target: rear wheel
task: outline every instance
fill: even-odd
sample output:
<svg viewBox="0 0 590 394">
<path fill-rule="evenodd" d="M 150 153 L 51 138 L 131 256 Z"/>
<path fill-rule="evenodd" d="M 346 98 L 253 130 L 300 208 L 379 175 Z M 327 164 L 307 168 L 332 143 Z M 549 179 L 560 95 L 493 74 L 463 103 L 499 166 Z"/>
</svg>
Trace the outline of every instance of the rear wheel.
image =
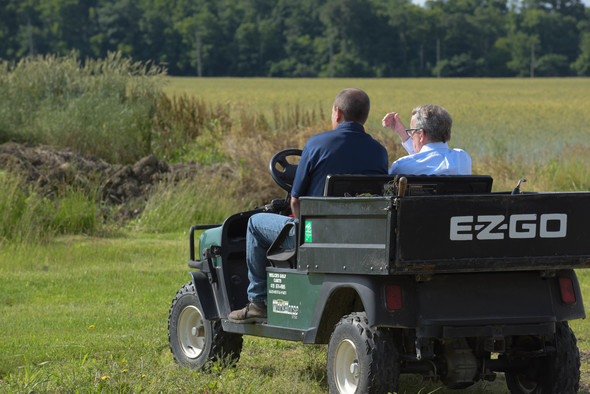
<svg viewBox="0 0 590 394">
<path fill-rule="evenodd" d="M 239 360 L 243 340 L 241 335 L 227 333 L 222 330 L 220 321 L 212 321 L 205 318 L 198 299 L 193 282 L 189 282 L 179 290 L 171 305 L 168 323 L 169 346 L 177 363 L 184 366 L 202 368 L 209 362 L 223 361 L 232 364 Z"/>
<path fill-rule="evenodd" d="M 567 322 L 556 322 L 555 344 L 556 352 L 545 357 L 533 360 L 528 369 L 522 371 L 506 372 L 506 383 L 511 393 L 516 394 L 575 393 L 579 390 L 580 370 L 580 359 L 575 336 Z"/>
<path fill-rule="evenodd" d="M 329 388 L 331 393 L 369 393 L 396 392 L 399 384 L 399 354 L 394 342 L 394 338 L 391 330 L 382 328 L 374 328 L 369 326 L 365 313 L 353 313 L 342 318 L 340 322 L 336 325 L 329 342 L 327 366 Z"/>
</svg>

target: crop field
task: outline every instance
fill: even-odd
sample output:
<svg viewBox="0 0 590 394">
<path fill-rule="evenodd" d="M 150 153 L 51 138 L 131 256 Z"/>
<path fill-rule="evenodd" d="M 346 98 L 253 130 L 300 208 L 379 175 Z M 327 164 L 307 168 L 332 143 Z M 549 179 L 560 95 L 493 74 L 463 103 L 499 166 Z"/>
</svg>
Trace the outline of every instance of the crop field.
<svg viewBox="0 0 590 394">
<path fill-rule="evenodd" d="M 365 90 L 371 98 L 372 106 L 367 128 L 372 131 L 381 129 L 381 119 L 386 113 L 394 111 L 400 113 L 408 126 L 411 110 L 418 105 L 431 103 L 445 107 L 454 119 L 452 147 L 460 147 L 477 156 L 502 154 L 512 158 L 518 156 L 535 163 L 560 158 L 567 150 L 590 148 L 590 82 L 590 78 L 552 79 L 279 79 L 185 78 L 170 78 L 165 90 L 170 94 L 188 93 L 202 98 L 210 104 L 222 104 L 245 110 L 264 113 L 269 119 L 273 119 L 273 112 L 293 110 L 298 107 L 302 112 L 315 110 L 329 120 L 331 103 L 338 92 L 347 87 L 356 87 Z"/>
<path fill-rule="evenodd" d="M 268 159 L 278 148 L 301 147 L 309 135 L 329 128 L 330 106 L 337 92 L 349 86 L 366 90 L 373 103 L 367 130 L 387 146 L 392 161 L 401 152 L 396 138 L 379 125 L 386 112 L 398 111 L 408 126 L 411 109 L 418 105 L 432 103 L 445 107 L 454 118 L 452 147 L 460 147 L 471 153 L 475 173 L 493 175 L 495 190 L 512 189 L 520 178 L 527 178 L 526 190 L 590 190 L 590 79 L 288 79 L 178 78 L 166 77 L 165 92 L 171 97 L 184 95 L 200 99 L 204 107 L 224 109 L 212 111 L 191 149 L 204 152 L 201 156 L 188 149 L 175 156 L 175 160 L 194 159 L 208 168 L 222 168 L 208 179 L 204 169 L 196 184 L 184 183 L 184 189 L 163 187 L 150 196 L 144 213 L 122 228 L 93 230 L 90 234 L 65 232 L 36 242 L 4 241 L 0 231 L 0 393 L 25 392 L 111 392 L 115 393 L 160 392 L 223 393 L 327 393 L 326 368 L 326 345 L 311 346 L 293 342 L 246 337 L 240 361 L 233 367 L 218 364 L 203 372 L 177 367 L 168 348 L 167 321 L 170 304 L 177 290 L 189 280 L 187 225 L 216 221 L 262 198 L 283 196 L 268 173 Z M 587 319 L 570 322 L 578 340 L 582 362 L 581 392 L 590 393 L 590 326 Z M 400 394 L 453 393 L 438 383 L 424 382 L 413 376 L 403 376 Z M 502 373 L 495 382 L 477 383 L 467 393 L 508 393 Z M 590 269 L 577 272 L 586 304 L 586 314 L 590 316 Z M 38 220 L 24 216 L 15 217 L 6 227 L 35 226 Z M 21 207 L 0 187 L 0 207 Z M 37 197 L 33 194 L 18 199 L 32 201 Z M 103 151 L 112 151 L 114 145 L 105 144 Z M 95 212 L 84 203 L 80 210 Z M 103 113 L 110 115 L 114 111 L 108 108 Z M 113 137 L 118 127 L 110 127 Z M 72 121 L 72 130 L 80 128 Z M 226 164 L 214 160 L 232 160 Z"/>
</svg>

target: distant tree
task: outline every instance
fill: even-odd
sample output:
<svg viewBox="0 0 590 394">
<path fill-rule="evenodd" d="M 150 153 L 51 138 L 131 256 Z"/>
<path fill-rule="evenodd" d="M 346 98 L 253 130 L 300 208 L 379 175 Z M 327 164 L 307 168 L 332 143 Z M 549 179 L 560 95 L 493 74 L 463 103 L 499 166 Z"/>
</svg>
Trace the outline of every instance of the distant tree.
<svg viewBox="0 0 590 394">
<path fill-rule="evenodd" d="M 552 77 L 567 76 L 570 71 L 568 60 L 566 56 L 552 53 L 541 56 L 535 63 L 535 76 L 548 76 Z"/>
<path fill-rule="evenodd" d="M 509 33 L 507 37 L 503 37 L 498 40 L 495 45 L 498 50 L 509 54 L 510 58 L 506 65 L 508 68 L 518 76 L 530 76 L 531 72 L 531 62 L 534 61 L 535 49 L 539 47 L 539 40 L 537 36 L 530 36 L 523 32 L 518 31 L 514 33 Z"/>
<path fill-rule="evenodd" d="M 138 2 L 134 0 L 108 0 L 101 3 L 97 10 L 98 24 L 100 32 L 94 36 L 92 41 L 95 46 L 95 51 L 103 54 L 109 51 L 118 51 L 125 55 L 138 58 L 138 48 L 142 43 L 139 23 L 143 14 Z"/>
<path fill-rule="evenodd" d="M 75 49 L 82 57 L 104 57 L 108 51 L 116 51 L 140 61 L 152 61 L 166 66 L 172 75 L 224 76 L 343 77 L 488 76 L 569 75 L 588 75 L 590 67 L 590 15 L 580 0 L 427 0 L 422 8 L 410 0 L 50 0 L 0 0 L 0 58 L 14 60 L 35 54 L 65 54 Z"/>
<path fill-rule="evenodd" d="M 383 0 L 377 2 L 376 16 L 385 18 L 385 24 L 376 24 L 379 29 L 377 34 L 379 46 L 377 51 L 374 55 L 383 65 L 383 69 L 379 72 L 380 76 L 423 76 L 429 74 L 428 65 L 436 63 L 436 44 L 438 20 L 439 15 L 437 11 L 427 10 L 413 4 L 408 0 L 397 0 L 391 1 Z"/>
<path fill-rule="evenodd" d="M 577 58 L 571 65 L 572 70 L 579 76 L 590 76 L 590 9 L 586 9 L 586 18 L 580 22 L 579 22 L 578 26 L 581 32 L 581 37 L 579 47 L 579 54 Z"/>
</svg>

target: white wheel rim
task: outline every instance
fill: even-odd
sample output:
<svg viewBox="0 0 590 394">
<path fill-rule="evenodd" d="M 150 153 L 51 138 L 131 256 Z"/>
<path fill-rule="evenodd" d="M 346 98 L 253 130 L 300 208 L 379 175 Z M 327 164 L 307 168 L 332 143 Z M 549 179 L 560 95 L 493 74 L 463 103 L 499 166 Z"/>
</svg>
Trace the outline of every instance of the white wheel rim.
<svg viewBox="0 0 590 394">
<path fill-rule="evenodd" d="M 336 350 L 334 364 L 334 377 L 339 393 L 353 393 L 357 390 L 360 376 L 360 368 L 356 348 L 353 342 L 347 339 L 339 343 Z"/>
<path fill-rule="evenodd" d="M 182 310 L 178 319 L 177 332 L 178 340 L 183 353 L 189 358 L 193 359 L 198 357 L 203 351 L 205 344 L 205 329 L 202 315 L 198 308 L 194 306 L 188 306 Z"/>
</svg>

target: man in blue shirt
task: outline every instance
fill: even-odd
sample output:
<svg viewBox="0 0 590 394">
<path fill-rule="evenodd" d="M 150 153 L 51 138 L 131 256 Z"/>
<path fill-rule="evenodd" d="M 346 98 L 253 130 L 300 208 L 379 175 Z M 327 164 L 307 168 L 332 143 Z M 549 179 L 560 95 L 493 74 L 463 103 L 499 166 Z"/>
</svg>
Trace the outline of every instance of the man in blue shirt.
<svg viewBox="0 0 590 394">
<path fill-rule="evenodd" d="M 389 174 L 421 175 L 471 175 L 471 159 L 467 153 L 460 149 L 449 149 L 448 142 L 451 137 L 452 118 L 444 108 L 434 105 L 424 105 L 417 107 L 413 110 L 409 129 L 406 128 L 395 112 L 389 113 L 384 117 L 382 123 L 383 127 L 396 131 L 402 140 L 402 144 L 409 154 L 395 161 L 389 169 Z"/>
<path fill-rule="evenodd" d="M 370 108 L 370 100 L 366 93 L 358 89 L 345 89 L 337 95 L 332 108 L 332 130 L 312 136 L 305 145 L 296 173 L 291 193 L 291 208 L 293 217 L 265 213 L 255 214 L 249 219 L 246 238 L 246 260 L 249 280 L 248 295 L 249 302 L 244 309 L 232 311 L 227 319 L 236 323 L 264 322 L 267 316 L 266 307 L 266 268 L 269 264 L 266 255 L 268 249 L 286 223 L 297 220 L 299 216 L 300 196 L 322 196 L 326 177 L 330 174 L 387 174 L 388 156 L 385 148 L 364 131 L 364 127 Z M 287 248 L 294 248 L 294 233 L 282 245 Z"/>
</svg>

